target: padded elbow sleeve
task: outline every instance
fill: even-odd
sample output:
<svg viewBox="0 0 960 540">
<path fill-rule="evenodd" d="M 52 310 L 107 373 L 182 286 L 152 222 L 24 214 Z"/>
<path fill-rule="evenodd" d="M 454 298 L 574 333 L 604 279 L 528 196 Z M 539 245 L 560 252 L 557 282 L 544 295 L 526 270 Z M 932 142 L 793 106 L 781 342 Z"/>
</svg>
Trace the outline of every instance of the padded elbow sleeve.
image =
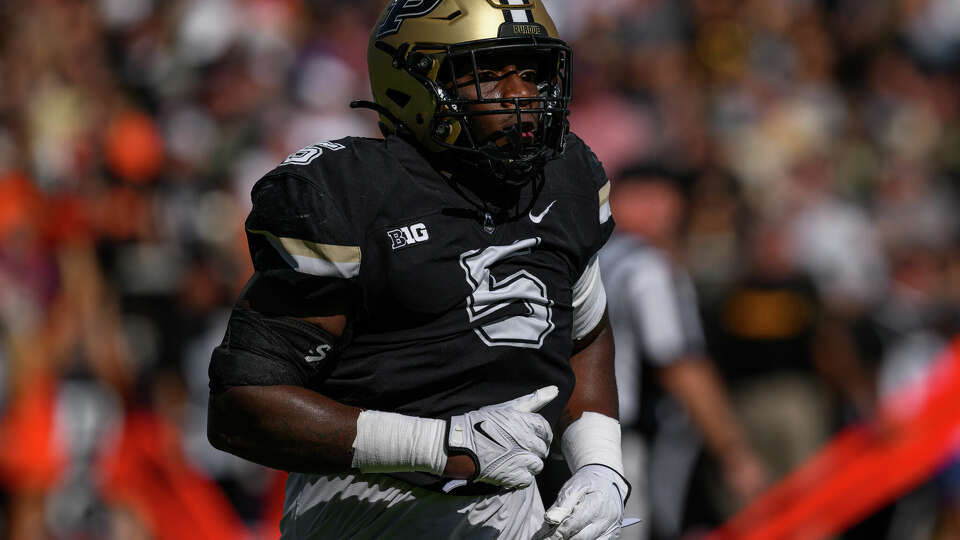
<svg viewBox="0 0 960 540">
<path fill-rule="evenodd" d="M 208 372 L 211 392 L 220 392 L 232 386 L 261 386 L 284 385 L 307 386 L 311 379 L 323 373 L 331 367 L 337 352 L 336 337 L 317 326 L 292 317 L 266 316 L 254 311 L 238 307 L 232 313 L 223 342 L 213 352 Z"/>
</svg>

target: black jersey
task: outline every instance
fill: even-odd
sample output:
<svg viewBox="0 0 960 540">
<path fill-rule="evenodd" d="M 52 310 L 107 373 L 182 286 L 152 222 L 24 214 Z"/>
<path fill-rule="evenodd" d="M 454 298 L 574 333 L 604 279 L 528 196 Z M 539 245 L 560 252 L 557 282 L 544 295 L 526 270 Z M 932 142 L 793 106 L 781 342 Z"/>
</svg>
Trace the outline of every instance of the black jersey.
<svg viewBox="0 0 960 540">
<path fill-rule="evenodd" d="M 444 419 L 485 405 L 502 402 L 555 383 L 561 395 L 541 413 L 555 423 L 573 389 L 574 377 L 569 362 L 572 351 L 572 286 L 614 228 L 607 201 L 610 186 L 598 160 L 580 139 L 570 134 L 564 157 L 548 162 L 542 182 L 522 191 L 513 214 L 486 212 L 433 167 L 413 145 L 393 135 L 384 140 L 350 138 L 314 145 L 295 153 L 259 181 L 252 191 L 253 208 L 246 224 L 250 250 L 257 273 L 246 295 L 257 311 L 299 316 L 350 314 L 348 345 L 307 386 L 339 402 L 360 407 Z"/>
</svg>

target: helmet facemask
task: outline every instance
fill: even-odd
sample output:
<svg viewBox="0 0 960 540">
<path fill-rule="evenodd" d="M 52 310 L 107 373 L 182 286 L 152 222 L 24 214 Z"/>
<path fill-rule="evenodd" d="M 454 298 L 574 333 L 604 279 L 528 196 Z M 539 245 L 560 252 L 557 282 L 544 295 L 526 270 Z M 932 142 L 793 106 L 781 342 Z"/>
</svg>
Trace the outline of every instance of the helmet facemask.
<svg viewBox="0 0 960 540">
<path fill-rule="evenodd" d="M 559 156 L 563 152 L 564 137 L 568 130 L 568 107 L 571 97 L 571 50 L 559 40 L 504 39 L 500 38 L 439 47 L 419 43 L 409 54 L 413 55 L 419 50 L 441 62 L 434 78 L 419 76 L 436 94 L 437 104 L 430 128 L 431 140 L 444 150 L 446 161 L 510 184 L 525 184 L 549 160 Z M 489 80 L 490 70 L 499 71 L 505 65 L 516 65 L 516 71 L 511 70 L 498 78 L 504 78 L 516 74 L 536 84 L 536 95 L 525 97 L 496 97 L 488 94 L 498 79 Z M 451 143 L 450 132 L 460 132 Z M 491 131 L 490 125 L 501 124 Z"/>
</svg>

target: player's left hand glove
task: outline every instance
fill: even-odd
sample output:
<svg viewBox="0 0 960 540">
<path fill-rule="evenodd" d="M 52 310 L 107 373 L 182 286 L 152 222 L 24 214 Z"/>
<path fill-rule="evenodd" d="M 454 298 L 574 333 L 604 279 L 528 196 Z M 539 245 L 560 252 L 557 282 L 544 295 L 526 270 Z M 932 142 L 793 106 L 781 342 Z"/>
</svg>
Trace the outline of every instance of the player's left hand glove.
<svg viewBox="0 0 960 540">
<path fill-rule="evenodd" d="M 605 540 L 619 538 L 625 500 L 628 494 L 629 487 L 625 479 L 612 469 L 603 465 L 589 464 L 579 469 L 562 487 L 556 501 L 545 513 L 545 522 L 541 538 L 552 540 L 588 540 L 601 539 Z"/>
<path fill-rule="evenodd" d="M 587 411 L 566 428 L 561 439 L 561 448 L 573 475 L 561 488 L 557 499 L 545 513 L 543 526 L 537 536 L 554 540 L 575 540 L 614 539 L 619 538 L 624 506 L 630 491 L 629 483 L 622 475 L 622 455 L 620 447 L 620 426 L 617 420 L 599 413 Z"/>
</svg>

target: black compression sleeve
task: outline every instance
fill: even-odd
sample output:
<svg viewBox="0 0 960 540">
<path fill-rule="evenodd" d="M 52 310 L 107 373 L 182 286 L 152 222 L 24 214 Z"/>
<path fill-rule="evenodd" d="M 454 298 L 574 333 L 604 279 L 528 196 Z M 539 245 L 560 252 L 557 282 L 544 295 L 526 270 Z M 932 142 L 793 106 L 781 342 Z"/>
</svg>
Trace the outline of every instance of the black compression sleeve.
<svg viewBox="0 0 960 540">
<path fill-rule="evenodd" d="M 319 376 L 332 366 L 337 354 L 337 341 L 335 337 L 317 326 L 292 317 L 263 315 L 257 312 L 236 306 L 231 316 L 223 342 L 213 352 L 209 368 L 210 388 L 215 394 L 233 386 L 253 386 L 290 385 L 306 387 L 312 378 Z"/>
</svg>

